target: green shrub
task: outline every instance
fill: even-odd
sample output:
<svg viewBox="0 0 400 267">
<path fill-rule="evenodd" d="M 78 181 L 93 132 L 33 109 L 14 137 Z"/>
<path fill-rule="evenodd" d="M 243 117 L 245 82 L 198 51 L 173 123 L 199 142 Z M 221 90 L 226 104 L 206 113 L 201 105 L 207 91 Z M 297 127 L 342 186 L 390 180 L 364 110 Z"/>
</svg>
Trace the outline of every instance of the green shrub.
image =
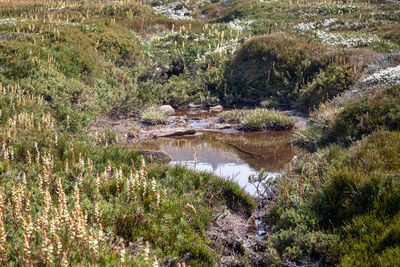
<svg viewBox="0 0 400 267">
<path fill-rule="evenodd" d="M 29 50 L 33 48 L 33 46 L 29 44 L 25 44 L 21 45 L 17 42 L 14 41 L 10 42 L 0 42 L 0 63 L 2 66 L 0 73 L 7 79 L 16 80 L 31 75 L 37 66 L 32 60 L 31 56 L 29 54 Z"/>
<path fill-rule="evenodd" d="M 319 194 L 315 196 L 314 202 L 321 217 L 321 222 L 328 226 L 332 224 L 337 225 L 350 220 L 357 215 L 364 214 L 377 208 L 376 206 L 383 201 L 392 204 L 385 209 L 376 211 L 385 215 L 392 215 L 400 211 L 399 205 L 395 203 L 400 199 L 395 197 L 398 194 L 396 186 L 396 179 L 390 175 L 395 174 L 400 170 L 400 155 L 395 152 L 400 150 L 400 135 L 395 132 L 391 133 L 385 132 L 377 132 L 372 135 L 361 142 L 360 146 L 355 146 L 353 150 L 348 153 L 339 153 L 335 156 L 330 174 Z M 393 196 L 387 200 L 387 196 L 395 193 Z M 387 214 L 385 214 L 385 210 L 392 210 Z"/>
<path fill-rule="evenodd" d="M 318 74 L 312 82 L 308 84 L 306 88 L 305 88 L 300 91 L 299 102 L 299 106 L 302 110 L 306 110 L 312 108 L 318 107 L 319 104 L 325 100 L 330 99 L 339 94 L 349 89 L 356 79 L 354 72 L 354 68 L 351 64 L 347 64 L 342 67 L 334 65 L 330 65 L 327 70 Z"/>
</svg>

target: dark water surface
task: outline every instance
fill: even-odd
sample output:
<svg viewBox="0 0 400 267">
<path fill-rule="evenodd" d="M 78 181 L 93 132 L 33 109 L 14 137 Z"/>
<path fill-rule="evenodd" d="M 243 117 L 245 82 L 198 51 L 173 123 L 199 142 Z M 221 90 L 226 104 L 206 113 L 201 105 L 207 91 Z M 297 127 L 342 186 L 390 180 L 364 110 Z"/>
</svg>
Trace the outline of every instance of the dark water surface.
<svg viewBox="0 0 400 267">
<path fill-rule="evenodd" d="M 273 131 L 251 132 L 225 131 L 215 131 L 206 130 L 199 131 L 196 135 L 166 138 L 144 141 L 135 145 L 138 149 L 163 151 L 169 154 L 172 159 L 171 164 L 181 164 L 193 169 L 201 171 L 210 171 L 217 175 L 235 180 L 251 194 L 255 194 L 256 191 L 254 186 L 248 183 L 248 179 L 249 175 L 256 175 L 258 171 L 262 168 L 272 176 L 277 176 L 282 169 L 294 156 L 294 148 L 289 144 L 291 133 L 290 131 L 283 131 L 277 132 Z"/>
</svg>

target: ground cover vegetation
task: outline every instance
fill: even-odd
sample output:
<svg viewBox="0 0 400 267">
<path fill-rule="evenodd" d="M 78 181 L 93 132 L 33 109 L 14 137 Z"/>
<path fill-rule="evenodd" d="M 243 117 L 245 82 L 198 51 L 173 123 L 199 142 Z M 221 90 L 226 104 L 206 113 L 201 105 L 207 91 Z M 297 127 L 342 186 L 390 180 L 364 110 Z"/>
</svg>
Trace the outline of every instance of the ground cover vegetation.
<svg viewBox="0 0 400 267">
<path fill-rule="evenodd" d="M 317 152 L 291 163 L 282 179 L 274 182 L 276 194 L 264 219 L 273 226 L 265 241 L 268 248 L 264 253 L 274 265 L 315 261 L 325 264 L 383 266 L 399 266 L 399 147 L 400 19 L 400 4 L 395 1 L 298 1 L 226 0 L 150 1 L 1 1 L 0 6 L 0 138 L 2 143 L 0 169 L 0 256 L 2 265 L 46 265 L 51 266 L 85 264 L 136 266 L 175 264 L 182 258 L 192 266 L 212 266 L 218 264 L 219 255 L 205 231 L 223 205 L 248 216 L 256 203 L 234 183 L 206 173 L 196 173 L 181 167 L 169 167 L 143 161 L 135 152 L 116 146 L 124 137 L 110 131 L 90 132 L 90 126 L 100 115 L 115 118 L 135 116 L 150 124 L 165 122 L 165 116 L 151 107 L 162 103 L 182 108 L 192 102 L 207 104 L 221 103 L 227 106 L 263 107 L 261 109 L 221 113 L 223 120 L 242 124 L 245 130 L 273 129 L 277 130 L 293 128 L 293 121 L 277 109 L 298 109 L 310 114 L 307 126 L 294 132 L 293 143 Z"/>
</svg>

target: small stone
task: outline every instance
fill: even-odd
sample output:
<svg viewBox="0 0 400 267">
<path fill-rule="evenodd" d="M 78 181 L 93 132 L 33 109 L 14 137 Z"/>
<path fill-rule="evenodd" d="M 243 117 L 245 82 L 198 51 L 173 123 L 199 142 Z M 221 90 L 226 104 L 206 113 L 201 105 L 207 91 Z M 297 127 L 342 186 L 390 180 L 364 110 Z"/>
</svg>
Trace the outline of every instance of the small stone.
<svg viewBox="0 0 400 267">
<path fill-rule="evenodd" d="M 189 108 L 195 108 L 193 109 L 199 108 L 203 108 L 204 106 L 204 104 L 199 104 L 192 102 L 188 104 Z"/>
<path fill-rule="evenodd" d="M 175 110 L 172 106 L 168 105 L 161 105 L 159 109 L 167 114 L 168 116 L 173 115 L 175 114 Z"/>
<path fill-rule="evenodd" d="M 210 111 L 218 112 L 223 110 L 223 106 L 221 105 L 217 105 L 213 107 L 210 107 Z"/>
</svg>

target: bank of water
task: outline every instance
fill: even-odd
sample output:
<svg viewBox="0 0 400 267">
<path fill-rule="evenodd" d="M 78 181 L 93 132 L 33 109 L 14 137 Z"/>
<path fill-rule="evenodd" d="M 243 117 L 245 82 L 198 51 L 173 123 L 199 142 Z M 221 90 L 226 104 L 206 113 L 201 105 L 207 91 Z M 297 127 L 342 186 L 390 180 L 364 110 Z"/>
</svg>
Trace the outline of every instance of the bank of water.
<svg viewBox="0 0 400 267">
<path fill-rule="evenodd" d="M 217 114 L 198 110 L 197 113 L 193 112 L 182 114 L 188 118 L 188 124 L 198 130 L 195 135 L 165 138 L 143 141 L 136 144 L 136 148 L 143 150 L 152 150 L 163 151 L 169 154 L 172 160 L 170 164 L 180 164 L 199 171 L 207 171 L 212 172 L 222 177 L 235 180 L 251 194 L 256 196 L 256 188 L 248 180 L 249 175 L 257 175 L 259 170 L 263 169 L 271 176 L 277 176 L 285 165 L 294 157 L 294 149 L 290 144 L 291 131 L 275 131 L 243 132 L 230 129 L 217 131 L 207 128 L 210 122 L 209 117 Z"/>
</svg>

